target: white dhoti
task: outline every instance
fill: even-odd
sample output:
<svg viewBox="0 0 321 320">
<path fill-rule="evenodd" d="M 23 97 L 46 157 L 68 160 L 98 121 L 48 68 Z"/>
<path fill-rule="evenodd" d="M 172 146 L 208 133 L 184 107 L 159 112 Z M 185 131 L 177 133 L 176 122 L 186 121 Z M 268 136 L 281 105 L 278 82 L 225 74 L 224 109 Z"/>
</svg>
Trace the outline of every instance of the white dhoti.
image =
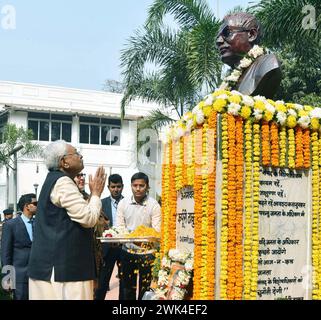
<svg viewBox="0 0 321 320">
<path fill-rule="evenodd" d="M 64 282 L 54 282 L 54 271 L 53 269 L 52 274 L 50 281 L 46 281 L 31 279 L 29 277 L 29 300 L 93 300 L 93 280 L 86 281 Z"/>
</svg>

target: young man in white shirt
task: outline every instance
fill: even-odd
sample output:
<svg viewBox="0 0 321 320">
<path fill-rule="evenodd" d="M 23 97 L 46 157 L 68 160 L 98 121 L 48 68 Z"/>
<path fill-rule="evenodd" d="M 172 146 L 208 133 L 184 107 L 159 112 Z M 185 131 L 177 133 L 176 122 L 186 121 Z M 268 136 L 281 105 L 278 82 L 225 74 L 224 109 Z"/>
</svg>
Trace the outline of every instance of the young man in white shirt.
<svg viewBox="0 0 321 320">
<path fill-rule="evenodd" d="M 161 229 L 161 209 L 157 201 L 148 195 L 149 185 L 149 177 L 140 171 L 132 176 L 131 180 L 132 196 L 127 198 L 122 199 L 119 203 L 117 211 L 117 226 L 121 226 L 125 227 L 131 232 L 135 230 L 138 226 L 142 225 L 153 228 L 159 233 Z M 127 300 L 136 300 L 137 280 L 137 273 L 139 273 L 139 279 L 138 300 L 141 300 L 145 292 L 149 290 L 150 284 L 152 279 L 151 272 L 153 262 L 155 258 L 154 254 L 154 250 L 147 251 L 139 246 L 132 243 L 123 245 L 120 258 L 121 264 L 120 280 L 122 291 L 120 299 Z"/>
</svg>

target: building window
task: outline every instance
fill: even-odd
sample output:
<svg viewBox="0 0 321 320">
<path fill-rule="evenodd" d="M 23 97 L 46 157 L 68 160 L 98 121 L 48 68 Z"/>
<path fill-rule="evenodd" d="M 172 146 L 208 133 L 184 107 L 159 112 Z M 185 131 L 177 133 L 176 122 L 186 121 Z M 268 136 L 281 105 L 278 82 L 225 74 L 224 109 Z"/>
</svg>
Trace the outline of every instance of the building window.
<svg viewBox="0 0 321 320">
<path fill-rule="evenodd" d="M 3 143 L 3 137 L 4 127 L 7 125 L 8 121 L 8 115 L 6 112 L 0 115 L 0 143 Z"/>
<path fill-rule="evenodd" d="M 50 114 L 46 113 L 42 113 L 28 112 L 28 128 L 33 131 L 33 140 L 42 141 L 55 141 L 61 139 L 71 143 L 72 120 L 72 116 L 68 115 Z"/>
<path fill-rule="evenodd" d="M 105 119 L 90 117 L 80 117 L 80 143 L 102 145 L 109 145 L 120 146 L 120 120 L 110 119 Z"/>
</svg>

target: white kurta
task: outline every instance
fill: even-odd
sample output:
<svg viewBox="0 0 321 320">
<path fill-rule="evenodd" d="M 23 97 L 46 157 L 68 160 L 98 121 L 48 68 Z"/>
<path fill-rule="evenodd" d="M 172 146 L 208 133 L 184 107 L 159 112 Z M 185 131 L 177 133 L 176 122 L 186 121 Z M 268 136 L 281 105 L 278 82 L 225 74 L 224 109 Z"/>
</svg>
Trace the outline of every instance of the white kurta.
<svg viewBox="0 0 321 320">
<path fill-rule="evenodd" d="M 65 208 L 70 219 L 80 224 L 86 228 L 93 228 L 98 221 L 101 208 L 101 199 L 97 196 L 92 196 L 89 202 L 84 200 L 75 183 L 68 177 L 63 177 L 58 179 L 51 193 L 51 199 L 52 203 L 59 207 Z M 29 279 L 29 300 L 93 300 L 93 280 L 72 282 L 54 282 L 54 270 L 53 268 L 50 281 L 46 281 Z"/>
</svg>

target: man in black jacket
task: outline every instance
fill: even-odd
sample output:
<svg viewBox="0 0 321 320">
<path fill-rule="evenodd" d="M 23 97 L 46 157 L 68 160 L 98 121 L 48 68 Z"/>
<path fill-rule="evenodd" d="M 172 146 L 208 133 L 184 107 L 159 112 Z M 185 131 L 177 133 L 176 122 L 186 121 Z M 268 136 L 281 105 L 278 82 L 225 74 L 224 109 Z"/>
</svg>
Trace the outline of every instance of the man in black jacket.
<svg viewBox="0 0 321 320">
<path fill-rule="evenodd" d="M 37 208 L 36 194 L 28 194 L 22 195 L 19 201 L 19 207 L 22 212 L 22 215 L 7 221 L 3 226 L 1 245 L 1 258 L 2 266 L 13 266 L 15 269 L 15 283 L 11 284 L 14 294 L 14 299 L 19 300 L 28 300 L 28 281 L 27 270 L 31 247 L 33 239 L 33 224 L 34 218 Z"/>
<path fill-rule="evenodd" d="M 4 219 L 3 223 L 5 223 L 7 221 L 11 220 L 13 218 L 13 214 L 14 210 L 12 209 L 5 209 L 4 211 L 3 209 Z"/>
<path fill-rule="evenodd" d="M 84 168 L 82 155 L 71 145 L 60 139 L 48 145 L 45 151 L 45 162 L 49 172 L 42 187 L 39 197 L 37 217 L 35 224 L 34 240 L 31 251 L 28 269 L 29 281 L 29 292 L 30 300 L 93 300 L 93 281 L 96 277 L 93 244 L 93 228 L 99 219 L 101 207 L 100 197 L 105 185 L 106 176 L 103 168 L 99 166 L 94 177 L 89 176 L 89 186 L 91 193 L 89 203 L 84 199 L 73 179 Z"/>
<path fill-rule="evenodd" d="M 103 265 L 100 271 L 99 278 L 98 287 L 95 294 L 95 300 L 104 300 L 106 293 L 109 289 L 109 285 L 111 277 L 116 261 L 119 269 L 120 253 L 122 249 L 118 246 L 112 245 L 105 243 L 102 244 L 103 254 Z M 103 213 L 105 217 L 109 222 L 109 227 L 115 226 L 116 222 L 116 217 L 118 202 L 123 198 L 122 194 L 123 186 L 123 182 L 122 177 L 118 174 L 111 174 L 108 179 L 108 188 L 110 192 L 110 196 L 106 198 L 102 199 L 102 207 Z"/>
</svg>

